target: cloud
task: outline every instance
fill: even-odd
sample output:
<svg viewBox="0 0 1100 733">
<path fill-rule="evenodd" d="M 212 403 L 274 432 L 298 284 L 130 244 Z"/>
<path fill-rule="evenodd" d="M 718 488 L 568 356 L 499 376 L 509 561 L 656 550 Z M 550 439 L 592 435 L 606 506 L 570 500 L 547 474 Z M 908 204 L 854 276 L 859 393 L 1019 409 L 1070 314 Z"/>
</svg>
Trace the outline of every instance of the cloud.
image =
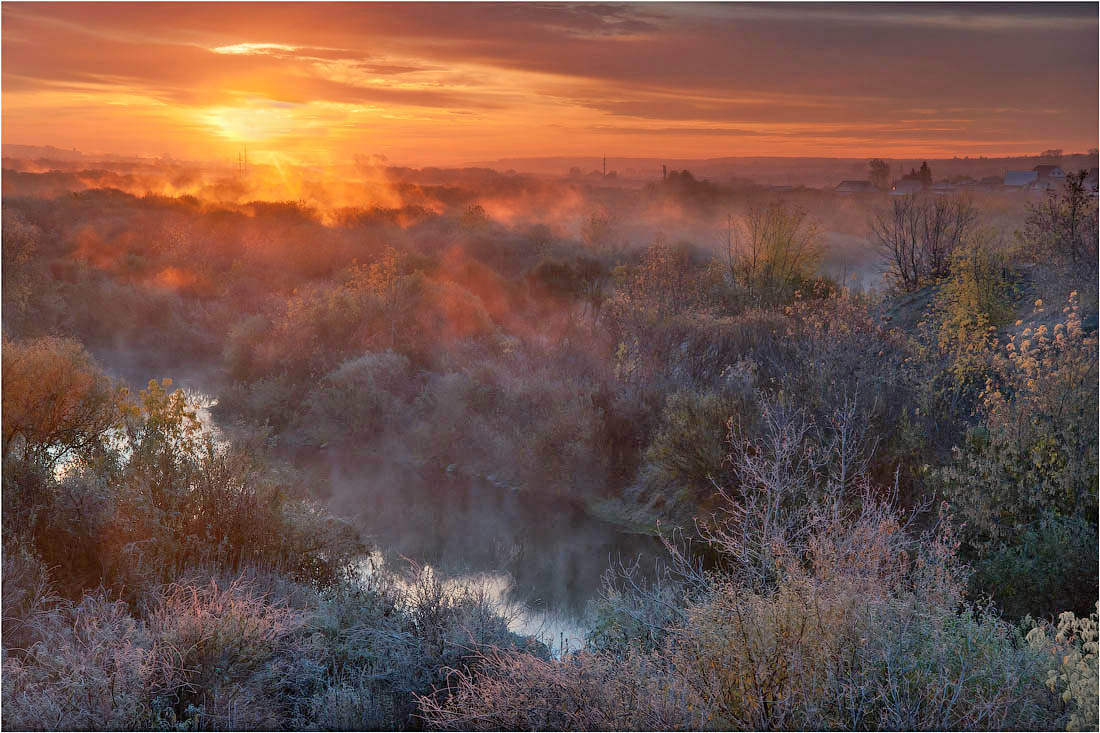
<svg viewBox="0 0 1100 733">
<path fill-rule="evenodd" d="M 722 143 L 766 145 L 771 152 L 794 148 L 800 134 L 872 146 L 906 135 L 908 140 L 990 140 L 1012 145 L 1043 138 L 1045 147 L 1095 147 L 1097 123 L 1097 20 L 1094 4 L 760 4 L 448 3 L 426 6 L 414 3 L 230 3 L 6 4 L 2 6 L 5 133 L 24 137 L 50 109 L 85 107 L 88 119 L 111 120 L 110 106 L 162 120 L 174 111 L 178 134 L 193 134 L 212 109 L 250 109 L 256 100 L 303 107 L 292 123 L 313 140 L 319 129 L 307 117 L 323 107 L 327 123 L 371 129 L 372 139 L 413 150 L 500 148 L 488 154 L 545 153 L 607 144 L 608 131 L 658 139 L 672 150 Z M 70 146 L 84 139 L 117 140 L 116 133 L 83 125 L 55 142 Z M 355 137 L 332 130 L 329 138 L 351 144 Z M 120 111 L 113 127 L 130 124 Z M 339 113 L 356 116 L 341 124 Z"/>
<path fill-rule="evenodd" d="M 238 44 L 216 47 L 209 50 L 219 54 L 239 55 L 252 54 L 282 56 L 294 54 L 300 47 L 283 44 L 265 43 L 240 43 Z"/>
</svg>

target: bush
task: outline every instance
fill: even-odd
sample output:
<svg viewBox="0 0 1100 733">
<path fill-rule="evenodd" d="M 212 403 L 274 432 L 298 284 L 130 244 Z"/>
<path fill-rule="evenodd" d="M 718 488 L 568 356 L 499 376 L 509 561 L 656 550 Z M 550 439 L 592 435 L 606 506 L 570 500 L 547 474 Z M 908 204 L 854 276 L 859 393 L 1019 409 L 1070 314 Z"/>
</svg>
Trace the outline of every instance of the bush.
<svg viewBox="0 0 1100 733">
<path fill-rule="evenodd" d="M 738 568 L 748 556 L 773 565 L 764 582 L 744 583 L 741 575 L 718 568 L 706 573 L 687 555 L 668 544 L 685 586 L 644 589 L 628 581 L 636 596 L 631 602 L 609 594 L 590 647 L 558 661 L 542 661 L 521 655 L 482 652 L 477 670 L 458 670 L 436 694 L 420 698 L 425 717 L 432 725 L 452 729 L 715 729 L 719 730 L 880 729 L 1045 729 L 1059 718 L 1042 680 L 1042 656 L 1024 646 L 1018 633 L 991 611 L 962 603 L 965 572 L 956 559 L 949 518 L 942 516 L 936 531 L 917 538 L 901 511 L 866 490 L 856 503 L 822 496 L 803 514 L 805 534 L 766 530 L 772 520 L 781 525 L 774 501 L 742 502 L 727 495 L 727 516 L 703 534 L 709 548 Z M 747 537 L 744 527 L 763 528 L 764 539 Z M 751 549 L 771 545 L 767 558 Z M 773 464 L 781 471 L 793 468 L 782 461 Z M 675 610 L 657 613 L 655 604 Z"/>
<path fill-rule="evenodd" d="M 411 403 L 417 393 L 415 381 L 410 378 L 410 363 L 406 357 L 387 352 L 379 354 L 368 354 L 346 361 L 317 384 L 306 398 L 299 421 L 300 429 L 307 442 L 314 445 L 328 444 L 350 446 L 368 443 L 387 431 L 399 432 L 411 420 Z"/>
<path fill-rule="evenodd" d="M 1098 389 L 1096 336 L 1083 330 L 1075 298 L 1071 298 L 1063 320 L 1051 330 L 1041 325 L 1037 331 L 1024 330 L 1022 339 L 1012 338 L 998 364 L 998 380 L 989 382 L 981 400 L 985 425 L 972 432 L 967 447 L 955 449 L 955 461 L 937 472 L 935 477 L 965 523 L 964 541 L 983 572 L 983 588 L 1019 614 L 1025 588 L 1048 588 L 1077 611 L 1091 604 L 1095 592 L 1096 533 L 1071 528 L 1097 524 L 1098 439 L 1097 416 Z M 1049 560 L 1052 543 L 1070 539 L 1079 552 L 1064 550 L 1058 561 Z M 1032 595 L 1033 613 L 1049 613 L 1058 608 L 1048 599 Z M 1010 570 L 1004 565 L 1024 556 L 1034 558 Z M 1041 575 L 1027 579 L 1021 574 L 1028 565 Z M 1077 592 L 1074 578 L 1093 577 Z"/>
<path fill-rule="evenodd" d="M 642 495 L 660 516 L 670 518 L 682 525 L 690 522 L 697 512 L 712 510 L 717 493 L 714 481 L 725 483 L 730 476 L 727 444 L 723 439 L 724 429 L 731 419 L 751 430 L 759 410 L 752 395 L 740 394 L 734 391 L 698 393 L 685 390 L 669 395 L 659 426 L 644 455 L 644 463 L 641 471 Z"/>
<path fill-rule="evenodd" d="M 47 337 L 22 342 L 3 341 L 3 458 L 18 452 L 22 460 L 46 467 L 55 466 L 71 457 L 89 459 L 106 449 L 105 443 L 111 431 L 119 427 L 126 410 L 126 390 L 104 375 L 79 343 L 68 339 Z"/>
<path fill-rule="evenodd" d="M 1100 570 L 1097 560 L 1098 538 L 1095 524 L 1078 517 L 1068 517 L 1046 514 L 1039 520 L 1027 526 L 1019 535 L 989 551 L 974 562 L 973 594 L 991 596 L 1007 618 L 1020 619 L 1027 615 L 1052 618 L 1062 609 L 1071 609 L 1079 613 L 1087 611 L 1100 593 L 1097 580 Z"/>
<path fill-rule="evenodd" d="M 254 580 L 239 577 L 219 584 L 216 580 L 173 583 L 161 589 L 145 611 L 149 633 L 166 649 L 171 650 L 175 672 L 169 684 L 162 683 L 157 692 L 160 719 L 168 724 L 184 723 L 197 729 L 241 730 L 268 730 L 284 727 L 298 704 L 320 685 L 324 669 L 311 658 L 318 656 L 311 639 L 300 632 L 306 624 L 305 613 L 289 608 L 285 602 L 261 591 Z"/>
<path fill-rule="evenodd" d="M 86 597 L 77 605 L 63 605 L 36 622 L 37 642 L 21 654 L 6 653 L 3 674 L 3 724 L 5 728 L 28 730 L 132 730 L 157 728 L 156 692 L 175 678 L 172 654 L 164 647 L 158 647 L 146 629 L 131 616 L 125 604 L 108 600 L 102 593 Z"/>
<path fill-rule="evenodd" d="M 1051 690 L 1057 692 L 1061 689 L 1061 699 L 1070 706 L 1071 713 L 1066 727 L 1067 731 L 1081 731 L 1096 730 L 1100 724 L 1100 693 L 1097 686 L 1098 668 L 1098 614 L 1094 613 L 1087 617 L 1077 618 L 1071 611 L 1060 614 L 1056 628 L 1044 623 L 1034 626 L 1027 636 L 1028 645 L 1048 656 L 1050 664 L 1047 683 Z M 1100 612 L 1100 602 L 1095 606 Z"/>
</svg>

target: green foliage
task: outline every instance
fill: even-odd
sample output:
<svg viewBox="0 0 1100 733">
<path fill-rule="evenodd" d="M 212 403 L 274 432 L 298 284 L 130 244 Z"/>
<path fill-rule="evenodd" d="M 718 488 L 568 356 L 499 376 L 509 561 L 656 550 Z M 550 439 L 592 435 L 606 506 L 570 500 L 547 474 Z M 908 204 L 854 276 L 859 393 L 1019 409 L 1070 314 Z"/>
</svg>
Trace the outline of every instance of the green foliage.
<svg viewBox="0 0 1100 733">
<path fill-rule="evenodd" d="M 1095 523 L 1097 515 L 1097 336 L 1084 331 L 1074 297 L 1064 311 L 1064 319 L 1049 330 L 1044 324 L 1034 332 L 1029 329 L 1006 345 L 1007 355 L 997 363 L 999 380 L 990 382 L 981 400 L 985 426 L 965 450 L 957 450 L 955 464 L 944 469 L 941 476 L 953 501 L 968 524 L 970 541 L 981 547 L 1007 539 L 1050 510 L 1061 516 L 1078 516 Z"/>
<path fill-rule="evenodd" d="M 674 517 L 682 521 L 698 512 L 707 512 L 717 494 L 714 482 L 726 480 L 730 473 L 725 427 L 731 419 L 743 424 L 748 429 L 758 411 L 753 396 L 731 391 L 699 393 L 683 390 L 668 396 L 661 422 L 644 455 L 643 479 L 647 492 L 655 495 L 649 500 L 662 515 Z"/>
<path fill-rule="evenodd" d="M 1029 614 L 1040 617 L 1052 617 L 1065 608 L 1082 613 L 1092 606 L 1100 592 L 1097 579 L 1100 574 L 1097 558 L 1098 538 L 1095 524 L 1079 517 L 1067 517 L 1048 514 L 1026 527 L 1016 536 L 979 557 L 975 562 L 972 583 L 975 596 L 992 595 L 1006 617 L 1017 619 Z"/>
<path fill-rule="evenodd" d="M 1003 604 L 1008 613 L 1018 616 L 1025 612 L 1048 613 L 1067 608 L 1081 610 L 1090 607 L 1096 596 L 1097 453 L 1100 448 L 1096 416 L 1098 368 L 1096 335 L 1084 330 L 1074 295 L 1063 312 L 1063 320 L 1050 329 L 1045 325 L 1012 338 L 997 363 L 997 381 L 990 380 L 982 397 L 983 426 L 973 431 L 966 447 L 956 449 L 954 462 L 937 471 L 935 477 L 965 523 L 964 539 L 977 560 L 979 587 Z"/>
</svg>

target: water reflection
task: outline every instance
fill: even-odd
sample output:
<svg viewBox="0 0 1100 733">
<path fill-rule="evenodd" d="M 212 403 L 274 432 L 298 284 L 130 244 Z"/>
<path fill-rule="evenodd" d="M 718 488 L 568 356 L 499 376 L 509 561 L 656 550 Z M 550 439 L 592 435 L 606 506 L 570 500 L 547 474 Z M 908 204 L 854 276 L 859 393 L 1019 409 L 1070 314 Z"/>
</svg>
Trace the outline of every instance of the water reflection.
<svg viewBox="0 0 1100 733">
<path fill-rule="evenodd" d="M 372 481 L 369 473 L 355 480 L 344 472 L 336 482 L 345 489 L 333 502 L 340 513 L 358 517 L 364 531 L 380 550 L 376 558 L 395 570 L 410 562 L 425 565 L 455 587 L 472 582 L 484 588 L 510 618 L 511 631 L 534 636 L 557 651 L 564 645 L 574 649 L 583 644 L 589 602 L 598 596 L 604 573 L 613 562 L 655 557 L 661 549 L 655 538 L 627 533 L 587 515 L 580 506 L 565 499 L 503 489 L 460 478 L 443 476 L 436 481 L 410 481 L 399 487 L 391 481 Z"/>
</svg>

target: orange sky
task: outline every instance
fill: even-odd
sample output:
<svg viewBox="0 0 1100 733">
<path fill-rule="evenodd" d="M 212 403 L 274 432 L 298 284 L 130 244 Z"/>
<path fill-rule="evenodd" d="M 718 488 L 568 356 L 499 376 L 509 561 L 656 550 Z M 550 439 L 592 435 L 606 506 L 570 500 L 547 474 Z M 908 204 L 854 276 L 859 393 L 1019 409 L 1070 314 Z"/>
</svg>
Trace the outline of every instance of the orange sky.
<svg viewBox="0 0 1100 733">
<path fill-rule="evenodd" d="M 708 157 L 751 155 L 866 157 L 1032 154 L 1054 146 L 1073 153 L 1098 146 L 1098 4 L 939 5 L 619 4 L 410 4 L 3 3 L 3 143 L 54 145 L 90 153 L 163 154 L 195 159 L 231 159 L 246 144 L 253 159 L 321 163 L 379 154 L 396 164 L 443 165 L 502 157 L 557 155 Z"/>
</svg>

